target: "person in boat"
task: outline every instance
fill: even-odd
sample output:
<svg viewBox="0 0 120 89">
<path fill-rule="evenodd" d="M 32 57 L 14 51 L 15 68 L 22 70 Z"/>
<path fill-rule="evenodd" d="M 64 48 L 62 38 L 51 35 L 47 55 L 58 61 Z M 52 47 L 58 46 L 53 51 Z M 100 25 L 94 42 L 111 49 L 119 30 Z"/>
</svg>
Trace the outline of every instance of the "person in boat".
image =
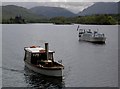
<svg viewBox="0 0 120 89">
<path fill-rule="evenodd" d="M 88 33 L 92 33 L 90 28 L 88 31 Z"/>
<path fill-rule="evenodd" d="M 94 31 L 94 38 L 95 36 L 97 32 L 98 31 Z"/>
<path fill-rule="evenodd" d="M 79 30 L 79 26 L 78 24 L 77 31 Z"/>
</svg>

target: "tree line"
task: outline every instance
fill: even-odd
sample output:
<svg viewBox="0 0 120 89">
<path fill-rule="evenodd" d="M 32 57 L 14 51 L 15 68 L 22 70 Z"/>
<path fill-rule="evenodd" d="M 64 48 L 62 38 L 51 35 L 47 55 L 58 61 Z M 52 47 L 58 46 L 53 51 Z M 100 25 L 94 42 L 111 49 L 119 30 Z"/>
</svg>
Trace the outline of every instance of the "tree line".
<svg viewBox="0 0 120 89">
<path fill-rule="evenodd" d="M 89 24 L 104 25 L 111 25 L 120 24 L 120 14 L 114 15 L 110 14 L 112 15 L 104 14 L 102 15 L 98 15 L 84 16 L 69 17 L 62 17 L 64 16 L 49 18 L 38 20 L 36 20 L 32 19 L 34 20 L 29 20 L 25 19 L 20 16 L 16 16 L 15 18 L 12 18 L 5 20 L 3 18 L 2 23 L 5 24 L 12 24 L 16 23 L 20 24 L 29 23 L 47 23 L 62 24 Z"/>
<path fill-rule="evenodd" d="M 25 19 L 24 19 L 20 16 L 15 16 L 14 18 L 10 17 L 12 18 L 5 20 L 3 18 L 2 23 L 5 24 L 16 24 L 14 23 L 22 24 L 26 23 Z"/>
</svg>

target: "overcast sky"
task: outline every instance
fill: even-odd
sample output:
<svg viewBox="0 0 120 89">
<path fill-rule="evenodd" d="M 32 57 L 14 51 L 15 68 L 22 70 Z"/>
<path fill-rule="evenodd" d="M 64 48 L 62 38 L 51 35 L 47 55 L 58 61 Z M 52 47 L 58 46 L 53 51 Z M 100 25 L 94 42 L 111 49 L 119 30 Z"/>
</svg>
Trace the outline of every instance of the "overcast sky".
<svg viewBox="0 0 120 89">
<path fill-rule="evenodd" d="M 88 7 L 92 5 L 96 2 L 116 2 L 120 1 L 120 0 L 2 0 L 2 5 L 15 5 L 24 7 L 29 8 L 37 6 L 49 6 L 58 7 L 62 7 L 67 9 L 75 13 L 77 13 Z"/>
</svg>

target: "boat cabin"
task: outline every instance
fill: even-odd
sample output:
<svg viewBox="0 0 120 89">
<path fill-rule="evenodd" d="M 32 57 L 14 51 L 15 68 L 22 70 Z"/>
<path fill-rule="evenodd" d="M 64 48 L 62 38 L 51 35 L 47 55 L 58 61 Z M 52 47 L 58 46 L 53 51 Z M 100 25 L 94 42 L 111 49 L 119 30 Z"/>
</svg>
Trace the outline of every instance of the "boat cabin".
<svg viewBox="0 0 120 89">
<path fill-rule="evenodd" d="M 54 62 L 53 52 L 54 53 L 56 52 L 48 50 L 48 45 L 46 42 L 45 47 L 45 49 L 39 46 L 35 46 L 27 47 L 24 48 L 25 52 L 25 55 L 24 60 L 31 64 L 37 65 L 42 64 L 46 64 L 44 63 L 49 64 Z"/>
</svg>

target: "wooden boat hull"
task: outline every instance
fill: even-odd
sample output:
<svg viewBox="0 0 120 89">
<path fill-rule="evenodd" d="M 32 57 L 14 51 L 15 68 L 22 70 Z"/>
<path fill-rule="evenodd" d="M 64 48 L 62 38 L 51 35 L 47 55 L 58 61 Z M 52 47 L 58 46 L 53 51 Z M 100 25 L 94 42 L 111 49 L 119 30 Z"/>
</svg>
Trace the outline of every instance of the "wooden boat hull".
<svg viewBox="0 0 120 89">
<path fill-rule="evenodd" d="M 27 61 L 24 61 L 26 66 L 27 67 L 31 70 L 38 73 L 49 76 L 60 77 L 64 76 L 63 75 L 63 69 L 62 68 L 56 69 L 51 69 L 41 68 L 34 65 L 26 62 Z"/>
</svg>

